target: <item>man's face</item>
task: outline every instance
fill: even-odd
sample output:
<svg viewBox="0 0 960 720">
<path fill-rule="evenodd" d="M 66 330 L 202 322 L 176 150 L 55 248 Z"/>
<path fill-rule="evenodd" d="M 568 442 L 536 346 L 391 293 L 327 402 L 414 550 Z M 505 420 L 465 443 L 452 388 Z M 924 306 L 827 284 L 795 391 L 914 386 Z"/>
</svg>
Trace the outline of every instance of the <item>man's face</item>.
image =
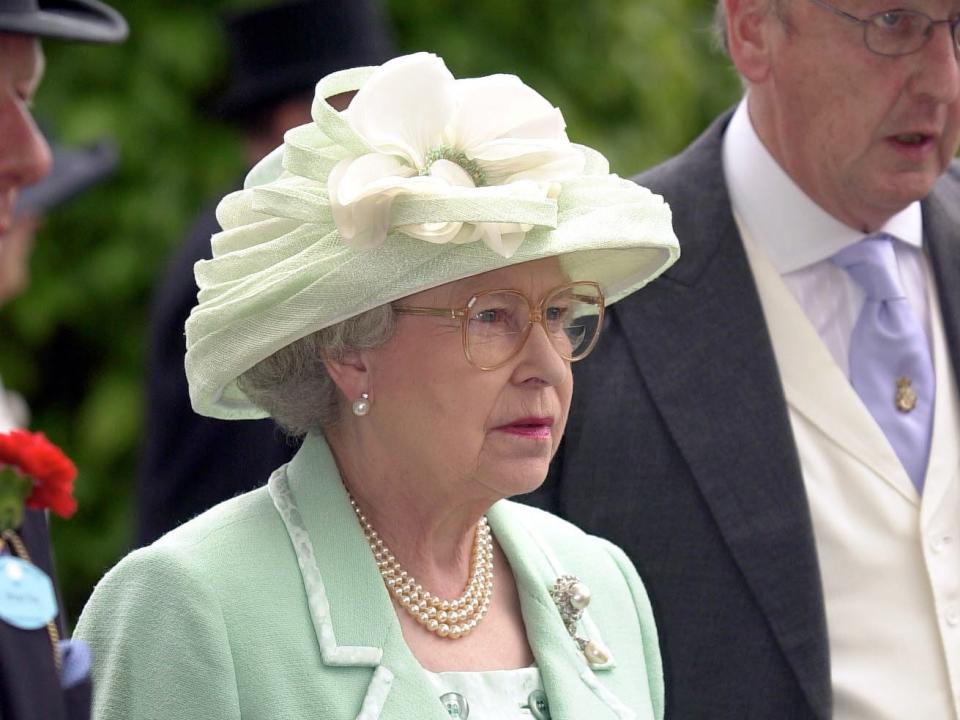
<svg viewBox="0 0 960 720">
<path fill-rule="evenodd" d="M 0 237 L 10 228 L 17 188 L 35 183 L 49 171 L 51 160 L 49 147 L 37 128 L 30 113 L 29 106 L 43 73 L 44 60 L 38 39 L 29 36 L 0 32 Z"/>
<path fill-rule="evenodd" d="M 797 183 L 819 205 L 849 226 L 871 232 L 913 201 L 924 198 L 955 155 L 960 141 L 960 71 L 954 42 L 946 25 L 936 25 L 926 45 L 914 54 L 896 57 L 877 56 L 864 46 L 864 28 L 806 0 L 790 0 L 785 23 L 771 13 L 764 18 L 758 36 L 763 38 L 766 65 L 750 80 L 749 105 L 754 125 L 768 149 Z M 836 0 L 837 8 L 860 18 L 895 7 L 921 11 L 938 21 L 960 13 L 960 0 Z"/>
</svg>

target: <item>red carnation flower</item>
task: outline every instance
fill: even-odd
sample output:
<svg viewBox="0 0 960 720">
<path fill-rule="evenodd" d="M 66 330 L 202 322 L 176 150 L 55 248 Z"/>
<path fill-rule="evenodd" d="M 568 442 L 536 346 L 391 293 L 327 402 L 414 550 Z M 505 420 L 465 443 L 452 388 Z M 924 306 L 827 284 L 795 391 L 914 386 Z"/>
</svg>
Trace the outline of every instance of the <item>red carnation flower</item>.
<svg viewBox="0 0 960 720">
<path fill-rule="evenodd" d="M 32 509 L 49 509 L 61 517 L 68 518 L 76 511 L 77 503 L 72 494 L 74 481 L 77 473 L 75 465 L 59 448 L 48 440 L 43 433 L 33 433 L 22 430 L 14 430 L 7 433 L 0 433 L 0 468 L 10 467 L 18 474 L 32 481 L 32 488 L 26 500 L 26 506 Z"/>
</svg>

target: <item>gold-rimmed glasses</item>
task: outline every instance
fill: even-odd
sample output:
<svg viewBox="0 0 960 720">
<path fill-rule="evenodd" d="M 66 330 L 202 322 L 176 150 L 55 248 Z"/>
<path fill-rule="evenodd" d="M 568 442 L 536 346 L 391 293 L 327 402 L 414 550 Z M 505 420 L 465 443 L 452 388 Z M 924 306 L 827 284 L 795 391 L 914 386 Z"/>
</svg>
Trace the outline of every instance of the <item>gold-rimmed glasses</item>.
<svg viewBox="0 0 960 720">
<path fill-rule="evenodd" d="M 594 347 L 599 337 L 604 311 L 604 297 L 599 284 L 591 281 L 579 281 L 565 284 L 550 290 L 535 305 L 520 291 L 505 289 L 484 291 L 476 294 L 462 308 L 435 308 L 395 305 L 394 310 L 397 314 L 445 317 L 460 321 L 463 346 L 467 361 L 482 370 L 492 370 L 503 366 L 520 352 L 535 324 L 541 325 L 553 347 L 563 359 L 573 362 L 583 359 Z"/>
<path fill-rule="evenodd" d="M 891 9 L 875 13 L 863 18 L 858 17 L 844 11 L 825 0 L 809 0 L 816 5 L 844 19 L 857 23 L 863 27 L 865 46 L 876 54 L 887 56 L 898 56 L 910 54 L 918 51 L 927 43 L 932 34 L 935 26 L 942 24 L 948 25 L 954 45 L 955 54 L 960 51 L 960 15 L 941 20 L 934 20 L 923 12 L 906 9 Z"/>
</svg>

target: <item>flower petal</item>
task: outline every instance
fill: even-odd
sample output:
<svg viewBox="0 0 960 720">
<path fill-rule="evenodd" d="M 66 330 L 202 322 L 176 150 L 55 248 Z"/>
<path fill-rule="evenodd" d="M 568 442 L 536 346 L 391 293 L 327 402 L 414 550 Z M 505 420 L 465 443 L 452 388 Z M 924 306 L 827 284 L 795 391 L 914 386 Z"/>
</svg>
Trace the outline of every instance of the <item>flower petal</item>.
<svg viewBox="0 0 960 720">
<path fill-rule="evenodd" d="M 403 180 L 416 174 L 415 170 L 394 156 L 371 153 L 352 160 L 343 160 L 335 166 L 328 179 L 328 191 L 331 202 L 347 205 L 367 195 L 394 187 Z"/>
<path fill-rule="evenodd" d="M 482 238 L 484 243 L 494 252 L 506 258 L 511 257 L 521 245 L 530 226 L 525 226 L 512 223 L 482 223 Z"/>
<path fill-rule="evenodd" d="M 551 182 L 560 181 L 574 177 L 582 173 L 585 165 L 585 157 L 576 147 L 564 142 L 541 140 L 501 139 L 486 143 L 476 149 L 474 157 L 482 165 L 488 185 L 506 184 L 520 180 L 530 180 L 538 182 Z"/>
<path fill-rule="evenodd" d="M 437 244 L 445 244 L 449 242 L 453 242 L 463 228 L 464 223 L 460 222 L 440 222 L 436 223 L 424 223 L 400 226 L 396 229 L 417 239 Z"/>
<path fill-rule="evenodd" d="M 460 232 L 450 242 L 454 244 L 466 244 L 474 242 L 482 238 L 484 223 L 475 224 L 473 223 L 464 223 Z"/>
<path fill-rule="evenodd" d="M 494 75 L 487 77 L 454 81 L 458 104 L 451 121 L 448 139 L 455 142 L 458 148 L 473 159 L 475 147 L 493 139 L 504 137 L 516 137 L 566 140 L 565 125 L 561 113 L 544 98 L 514 75 Z"/>
<path fill-rule="evenodd" d="M 403 184 L 409 180 L 394 174 L 381 176 L 375 171 L 399 167 L 394 158 L 386 158 L 390 162 L 383 161 L 384 156 L 367 155 L 355 160 L 344 160 L 337 164 L 331 172 L 328 182 L 331 215 L 338 230 L 346 243 L 359 249 L 375 247 L 384 241 L 388 233 L 393 198 L 407 190 Z"/>
<path fill-rule="evenodd" d="M 393 59 L 381 65 L 360 89 L 343 115 L 352 128 L 380 153 L 399 155 L 416 168 L 422 167 L 425 154 L 442 143 L 444 129 L 448 124 L 456 104 L 455 81 L 442 59 L 430 53 L 419 53 Z"/>
</svg>

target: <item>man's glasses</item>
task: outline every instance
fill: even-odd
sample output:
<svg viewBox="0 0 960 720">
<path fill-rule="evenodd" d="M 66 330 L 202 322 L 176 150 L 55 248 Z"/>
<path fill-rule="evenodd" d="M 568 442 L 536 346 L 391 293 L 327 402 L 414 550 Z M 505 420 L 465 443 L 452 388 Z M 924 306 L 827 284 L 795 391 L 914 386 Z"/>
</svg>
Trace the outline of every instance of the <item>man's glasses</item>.
<svg viewBox="0 0 960 720">
<path fill-rule="evenodd" d="M 583 359 L 594 347 L 599 337 L 604 311 L 604 298 L 599 285 L 594 282 L 582 281 L 563 285 L 550 291 L 535 305 L 523 294 L 514 290 L 491 290 L 475 294 L 463 308 L 436 308 L 393 306 L 397 314 L 436 316 L 459 320 L 462 330 L 463 348 L 468 361 L 482 370 L 491 370 L 501 367 L 518 354 L 525 343 L 534 324 L 541 325 L 554 348 L 561 357 L 571 362 Z"/>
<path fill-rule="evenodd" d="M 942 20 L 934 20 L 924 13 L 915 10 L 895 9 L 879 12 L 864 18 L 860 18 L 846 12 L 823 0 L 809 0 L 818 6 L 843 18 L 863 26 L 865 46 L 871 51 L 877 54 L 887 56 L 897 56 L 910 54 L 918 51 L 928 42 L 936 25 L 944 24 L 948 26 L 954 42 L 955 51 L 960 50 L 960 15 Z"/>
</svg>

